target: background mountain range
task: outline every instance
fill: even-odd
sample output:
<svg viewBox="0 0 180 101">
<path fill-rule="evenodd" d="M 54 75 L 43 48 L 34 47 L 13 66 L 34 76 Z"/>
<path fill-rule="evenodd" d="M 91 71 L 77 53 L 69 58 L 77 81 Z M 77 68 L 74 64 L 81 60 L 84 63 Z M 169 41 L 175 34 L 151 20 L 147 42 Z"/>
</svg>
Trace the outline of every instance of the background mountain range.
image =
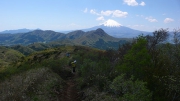
<svg viewBox="0 0 180 101">
<path fill-rule="evenodd" d="M 113 20 L 110 19 L 108 20 L 102 24 L 101 25 L 86 29 L 83 29 L 83 31 L 87 31 L 94 30 L 100 28 L 104 30 L 105 32 L 114 37 L 121 38 L 132 38 L 136 37 L 141 34 L 142 34 L 146 35 L 152 33 L 150 32 L 141 31 L 133 29 L 132 29 L 128 27 L 126 27 Z"/>
<path fill-rule="evenodd" d="M 128 27 L 123 26 L 117 22 L 113 20 L 110 19 L 108 20 L 102 24 L 101 25 L 90 28 L 84 29 L 80 29 L 85 32 L 95 30 L 99 28 L 103 29 L 105 32 L 111 36 L 119 38 L 132 38 L 136 37 L 141 34 L 147 35 L 148 34 L 153 33 L 151 32 L 141 31 L 133 29 L 132 29 Z M 23 28 L 25 29 L 11 30 L 7 30 L 0 32 L 0 34 L 6 34 L 4 33 L 8 34 L 7 33 L 11 34 L 20 33 L 26 33 L 34 30 L 27 29 Z M 58 32 L 63 33 L 68 34 L 66 33 L 75 32 L 72 30 L 69 30 L 65 31 L 55 31 Z M 35 30 L 39 30 L 41 29 L 37 29 Z"/>
<path fill-rule="evenodd" d="M 129 41 L 133 38 L 138 36 L 138 35 L 142 34 L 146 35 L 151 33 L 149 32 L 145 32 L 136 30 L 123 26 L 117 22 L 113 20 L 109 20 L 102 24 L 103 25 L 93 27 L 91 28 L 73 31 L 67 33 L 57 32 L 50 30 L 39 30 L 41 29 L 33 30 L 25 29 L 13 30 L 9 30 L 1 32 L 0 37 L 0 41 L 1 45 L 9 46 L 12 45 L 29 45 L 37 43 L 42 45 L 46 43 L 46 47 L 49 47 L 63 45 L 80 45 L 89 46 L 101 49 L 114 48 L 116 49 L 121 45 Z"/>
<path fill-rule="evenodd" d="M 24 29 L 11 30 L 7 30 L 0 32 L 0 34 L 10 33 L 11 34 L 22 33 L 26 33 L 27 32 L 34 31 L 29 29 L 24 28 Z"/>
<path fill-rule="evenodd" d="M 63 45 L 82 45 L 89 46 L 101 49 L 114 48 L 116 49 L 121 45 L 130 40 L 131 39 L 125 38 L 116 38 L 109 35 L 99 28 L 100 29 L 85 32 L 80 30 L 74 31 L 67 34 L 56 32 L 49 30 L 44 31 L 42 30 L 36 30 L 29 32 L 25 33 L 11 34 L 0 34 L 0 41 L 1 45 L 9 46 L 16 45 L 30 45 L 34 44 L 35 45 L 40 44 L 46 47 L 49 47 Z"/>
</svg>

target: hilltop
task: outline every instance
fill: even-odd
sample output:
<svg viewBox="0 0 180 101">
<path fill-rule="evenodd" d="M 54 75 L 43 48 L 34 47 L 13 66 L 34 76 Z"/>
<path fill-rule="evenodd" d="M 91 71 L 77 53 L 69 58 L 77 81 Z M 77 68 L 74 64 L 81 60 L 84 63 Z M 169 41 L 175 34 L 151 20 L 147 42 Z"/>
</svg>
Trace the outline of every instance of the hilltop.
<svg viewBox="0 0 180 101">
<path fill-rule="evenodd" d="M 1 56 L 0 61 L 0 70 L 4 69 L 5 67 L 10 65 L 12 63 L 16 63 L 19 59 L 24 57 L 24 55 L 22 53 L 12 49 L 8 47 L 0 46 L 0 58 Z"/>
</svg>

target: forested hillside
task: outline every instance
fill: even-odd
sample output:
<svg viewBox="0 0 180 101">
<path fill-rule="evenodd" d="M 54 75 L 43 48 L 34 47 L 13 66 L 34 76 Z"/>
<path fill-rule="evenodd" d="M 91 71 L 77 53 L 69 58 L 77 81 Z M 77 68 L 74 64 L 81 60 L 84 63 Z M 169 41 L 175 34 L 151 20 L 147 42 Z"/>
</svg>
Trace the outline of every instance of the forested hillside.
<svg viewBox="0 0 180 101">
<path fill-rule="evenodd" d="M 145 36 L 141 35 L 137 37 L 130 43 L 126 43 L 124 44 L 116 50 L 110 49 L 105 50 L 101 50 L 84 46 L 61 46 L 54 48 L 47 48 L 43 50 L 37 50 L 30 54 L 26 56 L 21 57 L 17 57 L 18 59 L 9 66 L 5 66 L 3 70 L 0 69 L 0 100 L 9 100 L 28 101 L 32 100 L 41 101 L 50 101 L 54 100 L 63 101 L 129 101 L 180 101 L 180 30 L 174 30 L 173 37 L 174 35 L 173 43 L 167 43 L 166 40 L 168 39 L 169 33 L 167 29 L 160 29 L 155 31 L 154 31 L 152 36 Z M 76 72 L 72 74 L 72 67 L 71 62 L 76 60 Z M 14 47 L 14 49 L 18 49 L 22 51 L 20 47 Z"/>
<path fill-rule="evenodd" d="M 47 48 L 54 47 L 62 45 L 81 45 L 93 47 L 101 49 L 105 49 L 104 50 L 108 48 L 118 49 L 119 45 L 121 45 L 131 40 L 132 39 L 124 38 L 116 38 L 109 35 L 101 29 L 99 28 L 100 29 L 93 30 L 86 32 L 84 32 L 80 30 L 70 32 L 66 34 L 61 33 L 48 30 L 42 31 L 44 30 L 36 30 L 29 32 L 25 33 L 11 34 L 0 34 L 0 44 L 5 46 L 9 46 L 20 45 L 26 46 L 29 48 L 36 48 L 35 50 L 40 50 Z M 39 46 L 39 49 L 38 49 L 35 47 Z"/>
</svg>

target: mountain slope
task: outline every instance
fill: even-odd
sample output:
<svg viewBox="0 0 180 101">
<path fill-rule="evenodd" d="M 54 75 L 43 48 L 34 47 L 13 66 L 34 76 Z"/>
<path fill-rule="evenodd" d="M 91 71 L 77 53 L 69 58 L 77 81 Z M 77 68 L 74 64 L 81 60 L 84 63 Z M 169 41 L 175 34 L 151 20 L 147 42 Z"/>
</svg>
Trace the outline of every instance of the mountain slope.
<svg viewBox="0 0 180 101">
<path fill-rule="evenodd" d="M 129 40 L 125 39 L 115 38 L 111 36 L 106 33 L 101 29 L 99 27 L 99 29 L 87 32 L 81 37 L 74 40 L 72 41 L 75 43 L 82 45 L 91 46 L 93 47 L 102 49 L 113 48 L 117 49 L 119 46 L 120 45 L 125 43 Z"/>
<path fill-rule="evenodd" d="M 3 45 L 15 45 L 19 44 L 24 45 L 29 45 L 28 47 L 31 49 L 35 50 L 33 51 L 42 50 L 50 47 L 54 47 L 62 45 L 85 45 L 94 47 L 98 48 L 99 46 L 103 46 L 103 48 L 101 47 L 100 49 L 105 49 L 109 47 L 112 47 L 112 45 L 116 47 L 116 50 L 120 44 L 126 43 L 127 39 L 117 38 L 115 38 L 109 35 L 103 30 L 99 28 L 99 29 L 94 30 L 86 32 L 79 30 L 71 32 L 67 34 L 56 32 L 49 30 L 44 31 L 40 30 L 35 30 L 31 32 L 26 33 L 12 34 L 0 34 L 0 43 Z M 44 43 L 48 43 L 49 44 L 44 44 Z M 30 51 L 29 49 L 26 50 Z M 21 48 L 20 50 L 22 50 Z M 27 53 L 29 53 L 28 51 Z M 110 43 L 112 44 L 109 44 Z"/>
<path fill-rule="evenodd" d="M 103 29 L 106 33 L 112 36 L 122 38 L 132 38 L 136 37 L 141 34 L 143 33 L 145 35 L 150 34 L 150 32 L 148 32 L 136 30 L 123 26 L 117 22 L 113 20 L 109 19 L 109 20 L 103 23 L 102 25 L 93 27 L 88 29 L 83 29 L 83 31 L 87 31 L 94 30 L 99 28 Z"/>
<path fill-rule="evenodd" d="M 65 39 L 52 42 L 50 43 L 52 46 L 52 43 L 55 45 L 81 45 L 93 47 L 101 49 L 113 48 L 116 49 L 121 45 L 127 42 L 128 41 L 130 40 L 126 38 L 116 38 L 109 35 L 103 30 L 99 28 L 99 29 L 89 31 L 85 32 L 80 30 L 74 31 L 67 34 L 66 33 Z"/>
<path fill-rule="evenodd" d="M 25 44 L 23 45 L 31 44 L 37 42 L 48 42 L 53 41 L 59 39 L 61 39 L 66 36 L 62 33 L 60 33 L 48 30 L 46 31 L 39 30 L 35 30 L 30 32 L 25 33 L 13 34 L 0 34 L 0 42 L 2 45 L 6 45 L 21 44 Z"/>
<path fill-rule="evenodd" d="M 75 30 L 77 31 L 68 32 L 70 33 L 66 34 L 65 38 L 68 39 L 74 39 L 82 37 L 82 36 L 86 33 L 81 30 Z"/>
<path fill-rule="evenodd" d="M 0 72 L 6 65 L 7 67 L 10 63 L 17 62 L 21 57 L 25 56 L 23 54 L 17 51 L 7 47 L 1 46 L 0 47 L 0 58 L 1 56 L 0 61 Z"/>
<path fill-rule="evenodd" d="M 98 29 L 86 32 L 83 36 L 75 40 L 79 43 L 80 43 L 84 41 L 90 42 L 90 43 L 98 41 L 99 39 L 103 39 L 105 41 L 117 41 L 120 39 L 116 38 L 115 38 L 111 36 L 106 33 L 101 29 L 100 28 Z"/>
<path fill-rule="evenodd" d="M 20 52 L 21 53 L 25 55 L 28 55 L 36 51 L 34 50 L 29 47 L 24 46 L 20 45 L 15 45 L 11 47 L 10 48 Z"/>
</svg>

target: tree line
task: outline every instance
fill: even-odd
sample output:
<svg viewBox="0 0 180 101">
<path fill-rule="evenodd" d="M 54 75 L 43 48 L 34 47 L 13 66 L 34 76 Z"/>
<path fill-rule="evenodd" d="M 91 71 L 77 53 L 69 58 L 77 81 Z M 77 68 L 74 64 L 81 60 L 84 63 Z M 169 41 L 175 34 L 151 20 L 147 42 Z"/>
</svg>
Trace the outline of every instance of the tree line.
<svg viewBox="0 0 180 101">
<path fill-rule="evenodd" d="M 83 50 L 78 50 L 78 46 L 73 58 L 78 61 L 77 68 L 78 66 L 78 73 L 80 77 L 78 80 L 79 84 L 79 89 L 83 90 L 91 87 L 97 88 L 96 91 L 100 92 L 104 92 L 108 95 L 104 95 L 110 100 L 114 98 L 119 100 L 130 101 L 179 101 L 180 99 L 180 29 L 175 29 L 173 32 L 173 40 L 170 44 L 167 40 L 169 38 L 169 34 L 168 29 L 161 29 L 154 31 L 152 35 L 145 36 L 141 35 L 134 39 L 131 43 L 127 43 L 123 45 L 117 50 L 109 49 L 105 51 L 99 51 L 91 50 L 87 48 Z"/>
</svg>

